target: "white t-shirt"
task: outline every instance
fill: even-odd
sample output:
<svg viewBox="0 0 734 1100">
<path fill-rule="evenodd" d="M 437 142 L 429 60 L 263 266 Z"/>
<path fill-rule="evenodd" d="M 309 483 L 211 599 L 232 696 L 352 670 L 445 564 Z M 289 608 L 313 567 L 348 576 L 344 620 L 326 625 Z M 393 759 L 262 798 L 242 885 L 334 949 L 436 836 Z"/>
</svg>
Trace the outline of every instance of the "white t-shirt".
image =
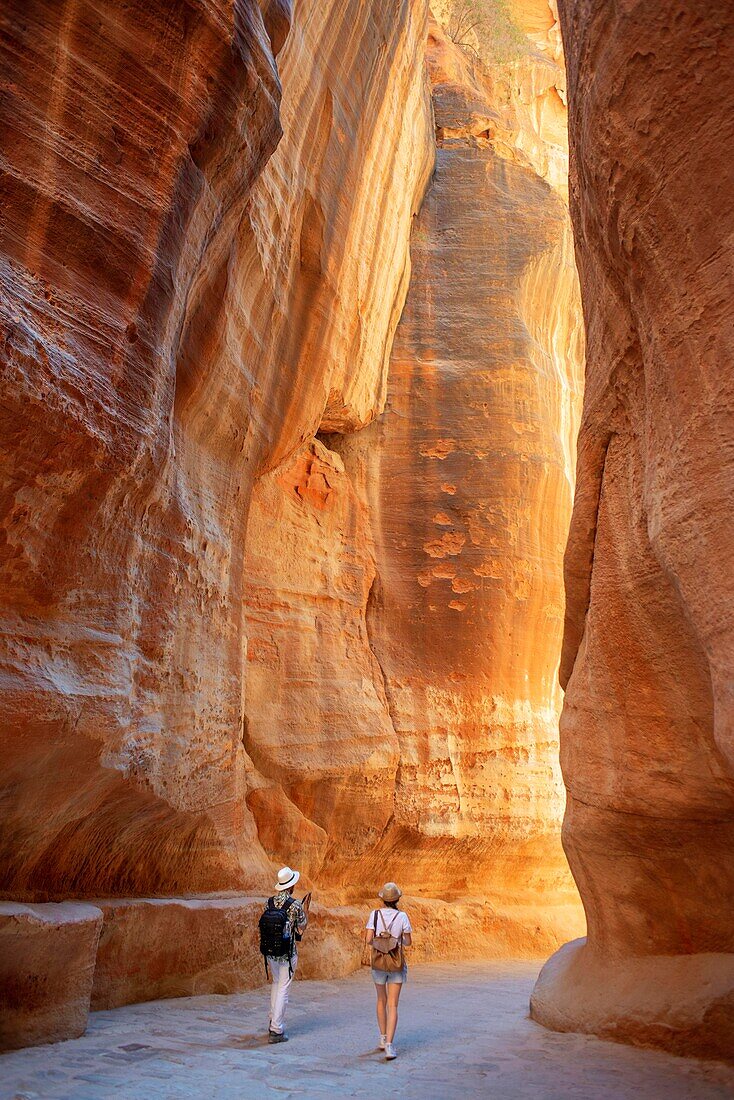
<svg viewBox="0 0 734 1100">
<path fill-rule="evenodd" d="M 374 930 L 374 920 L 376 912 L 381 913 L 384 918 L 385 925 L 392 935 L 399 939 L 401 933 L 412 933 L 412 928 L 408 917 L 406 913 L 402 911 L 392 909 L 384 906 L 381 910 L 374 910 L 370 913 L 368 921 L 365 928 Z M 378 914 L 377 921 L 377 933 L 385 931 L 381 917 Z"/>
</svg>

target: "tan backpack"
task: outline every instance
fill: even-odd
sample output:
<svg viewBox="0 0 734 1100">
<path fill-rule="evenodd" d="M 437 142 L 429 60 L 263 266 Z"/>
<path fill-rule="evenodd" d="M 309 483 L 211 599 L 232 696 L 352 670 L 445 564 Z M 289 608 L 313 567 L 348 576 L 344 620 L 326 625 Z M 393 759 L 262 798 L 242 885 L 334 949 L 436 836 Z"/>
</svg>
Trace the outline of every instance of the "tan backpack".
<svg viewBox="0 0 734 1100">
<path fill-rule="evenodd" d="M 373 969 L 390 973 L 402 970 L 404 966 L 403 945 L 403 939 L 402 930 L 399 938 L 392 935 L 392 930 L 396 917 L 392 918 L 389 928 L 381 910 L 375 910 L 374 915 L 373 928 L 374 932 L 371 944 L 371 965 Z M 377 928 L 378 913 L 384 929 L 378 933 Z"/>
</svg>

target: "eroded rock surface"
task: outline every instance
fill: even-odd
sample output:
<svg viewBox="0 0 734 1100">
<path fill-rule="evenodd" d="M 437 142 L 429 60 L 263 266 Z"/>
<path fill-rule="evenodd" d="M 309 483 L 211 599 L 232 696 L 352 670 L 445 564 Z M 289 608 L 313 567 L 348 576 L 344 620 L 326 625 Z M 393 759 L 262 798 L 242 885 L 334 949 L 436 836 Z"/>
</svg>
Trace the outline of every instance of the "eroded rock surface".
<svg viewBox="0 0 734 1100">
<path fill-rule="evenodd" d="M 564 191 L 554 171 L 564 136 L 529 107 L 533 65 L 543 74 L 543 95 L 552 69 L 561 74 L 554 47 L 541 54 L 526 38 L 520 91 L 514 66 L 485 75 L 432 22 L 428 54 L 438 144 L 436 169 L 412 234 L 412 283 L 393 346 L 386 412 L 367 428 L 347 434 L 327 410 L 319 437 L 257 483 L 249 519 L 247 559 L 248 672 L 245 701 L 247 750 L 257 768 L 247 800 L 272 858 L 298 858 L 334 902 L 357 897 L 389 873 L 423 896 L 488 898 L 495 922 L 486 940 L 496 951 L 513 919 L 516 950 L 534 950 L 580 928 L 580 912 L 558 837 L 564 794 L 556 756 L 560 692 L 555 680 L 562 627 L 562 552 L 570 510 L 581 373 L 581 317 Z"/>
<path fill-rule="evenodd" d="M 731 7 L 726 2 L 614 6 L 565 0 L 560 7 L 569 68 L 573 212 L 588 339 L 586 394 L 579 446 L 578 482 L 566 564 L 567 611 L 562 672 L 567 689 L 562 721 L 562 763 L 569 796 L 564 843 L 584 901 L 589 927 L 588 944 L 553 961 L 539 988 L 535 1016 L 551 1025 L 618 1033 L 629 1040 L 732 1056 L 734 987 L 708 983 L 706 959 L 731 983 L 734 891 L 734 706 L 731 671 L 734 654 L 734 583 L 732 523 L 734 397 L 730 308 L 734 204 L 734 42 Z M 637 958 L 649 981 L 669 990 L 669 1005 L 646 1010 L 617 983 L 592 991 L 604 972 L 633 972 Z M 674 1012 L 683 983 L 676 975 L 690 975 L 686 1011 Z"/>
<path fill-rule="evenodd" d="M 562 625 L 562 548 L 570 510 L 574 431 L 580 399 L 580 316 L 566 205 L 512 140 L 522 121 L 500 84 L 470 73 L 465 58 L 434 25 L 428 47 L 439 141 L 436 172 L 413 232 L 411 288 L 393 348 L 386 416 L 342 448 L 348 469 L 357 453 L 375 538 L 378 577 L 370 609 L 370 636 L 384 674 L 387 697 L 400 748 L 393 821 L 374 860 L 387 859 L 412 891 L 428 878 L 439 895 L 468 891 L 508 906 L 544 899 L 539 922 L 553 926 L 555 904 L 566 920 L 574 896 L 557 835 L 564 799 L 557 759 L 556 721 L 561 702 L 555 680 Z"/>
<path fill-rule="evenodd" d="M 259 899 L 244 897 L 221 898 L 201 897 L 197 898 L 124 898 L 95 900 L 104 917 L 100 936 L 91 999 L 92 1009 L 106 1009 L 140 1001 L 206 994 L 228 994 L 257 986 L 264 978 L 263 962 L 257 948 L 257 924 L 263 905 Z"/>
<path fill-rule="evenodd" d="M 312 880 L 319 880 L 335 861 L 355 862 L 376 844 L 393 812 L 393 794 L 400 749 L 387 707 L 380 668 L 369 644 L 365 610 L 376 577 L 367 510 L 358 498 L 339 456 L 316 440 L 278 470 L 261 479 L 254 491 L 248 530 L 247 582 L 248 660 L 246 706 L 248 752 L 257 768 L 247 800 L 257 822 L 260 840 L 274 860 L 295 859 Z"/>
<path fill-rule="evenodd" d="M 253 391 L 243 356 L 222 366 L 216 345 L 224 328 L 222 306 L 250 190 L 280 137 L 279 84 L 268 29 L 256 3 L 5 4 L 1 61 L 9 82 L 2 99 L 4 153 L 2 247 L 2 519 L 3 691 L 0 886 L 5 895 L 41 898 L 127 891 L 158 892 L 215 888 L 268 865 L 242 804 L 243 754 L 239 724 L 242 651 L 240 565 L 248 474 L 242 443 Z M 274 37 L 283 39 L 284 4 L 265 5 Z"/>
<path fill-rule="evenodd" d="M 98 940 L 102 923 L 102 912 L 93 905 L 69 902 L 34 905 L 0 902 L 0 1051 L 76 1038 L 83 1034 L 87 1024 Z"/>
<path fill-rule="evenodd" d="M 3 11 L 3 63 L 7 72 L 2 243 L 2 507 L 3 691 L 0 892 L 18 898 L 109 897 L 97 996 L 106 1005 L 146 994 L 135 961 L 135 930 L 144 929 L 151 996 L 229 979 L 240 958 L 224 907 L 169 896 L 270 890 L 273 862 L 292 862 L 333 906 L 361 899 L 389 875 L 423 897 L 425 927 L 455 928 L 457 910 L 473 925 L 463 942 L 497 952 L 544 951 L 578 927 L 578 911 L 557 841 L 563 794 L 555 763 L 556 661 L 561 619 L 560 556 L 570 506 L 580 332 L 564 196 L 563 77 L 554 15 L 543 1 L 518 7 L 519 54 L 485 74 L 432 24 L 429 61 L 436 129 L 424 63 L 429 24 L 427 0 L 300 0 L 291 19 L 285 0 L 99 6 L 85 0 L 72 7 L 12 4 Z M 410 278 L 409 236 L 437 158 L 439 166 L 411 240 L 417 262 L 407 311 L 392 349 Z M 338 967 L 353 965 L 353 933 L 334 912 Z M 189 932 L 201 941 L 189 961 L 160 946 Z M 460 950 L 431 932 L 431 952 Z"/>
<path fill-rule="evenodd" d="M 251 766 L 243 746 L 242 697 L 246 661 L 242 564 L 253 480 L 312 435 L 320 424 L 362 424 L 382 408 L 389 345 L 407 287 L 408 233 L 433 160 L 422 62 L 426 4 L 301 4 L 283 53 L 283 152 L 262 175 L 281 135 L 280 85 L 273 54 L 287 38 L 286 3 L 241 4 L 107 5 L 5 7 L 3 61 L 14 82 L 4 99 L 7 172 L 3 184 L 3 521 L 4 689 L 1 890 L 15 897 L 175 893 L 269 885 L 272 870 L 245 799 Z"/>
</svg>

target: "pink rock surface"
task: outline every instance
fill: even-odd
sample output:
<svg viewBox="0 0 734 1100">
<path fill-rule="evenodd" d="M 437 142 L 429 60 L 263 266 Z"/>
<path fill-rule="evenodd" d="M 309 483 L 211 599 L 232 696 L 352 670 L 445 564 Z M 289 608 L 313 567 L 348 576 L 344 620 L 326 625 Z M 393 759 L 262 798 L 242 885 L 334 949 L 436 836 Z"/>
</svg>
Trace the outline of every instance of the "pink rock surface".
<svg viewBox="0 0 734 1100">
<path fill-rule="evenodd" d="M 279 140 L 279 84 L 268 32 L 257 3 L 82 3 L 71 5 L 13 3 L 3 7 L 3 175 L 0 286 L 2 430 L 0 580 L 3 688 L 0 891 L 25 898 L 212 888 L 268 867 L 241 796 L 242 750 L 239 728 L 242 637 L 239 577 L 247 466 L 241 440 L 250 393 L 244 368 L 219 371 L 215 340 L 222 324 L 222 291 L 251 186 Z M 276 23 L 281 40 L 284 5 L 266 4 Z"/>
<path fill-rule="evenodd" d="M 84 1033 L 89 1011 L 96 952 L 103 914 L 93 905 L 69 902 L 32 905 L 0 902 L 0 1051 L 78 1037 Z"/>
<path fill-rule="evenodd" d="M 734 845 L 734 705 L 731 671 L 734 654 L 734 530 L 732 526 L 734 391 L 730 313 L 734 194 L 734 42 L 731 6 L 723 2 L 616 6 L 566 0 L 560 5 L 569 71 L 572 207 L 588 340 L 585 401 L 579 444 L 578 482 L 565 568 L 567 605 L 562 672 L 566 693 L 561 729 L 562 764 L 569 797 L 563 840 L 588 915 L 588 945 L 560 955 L 543 979 L 537 1017 L 588 1030 L 615 1030 L 629 1041 L 732 1053 Z M 626 994 L 602 978 L 616 970 L 632 975 L 636 968 L 660 988 L 660 1000 L 637 1025 Z M 690 1021 L 675 1015 L 685 981 L 691 982 L 681 1003 L 697 1005 Z M 575 1010 L 572 993 L 578 987 L 585 991 Z M 709 984 L 711 968 L 722 980 Z"/>
</svg>

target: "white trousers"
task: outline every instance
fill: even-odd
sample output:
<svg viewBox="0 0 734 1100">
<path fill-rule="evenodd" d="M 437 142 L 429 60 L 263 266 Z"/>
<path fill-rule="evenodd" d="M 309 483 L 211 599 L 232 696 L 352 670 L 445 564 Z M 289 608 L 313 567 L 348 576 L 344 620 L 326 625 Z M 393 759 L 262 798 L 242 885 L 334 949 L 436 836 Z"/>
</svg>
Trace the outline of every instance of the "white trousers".
<svg viewBox="0 0 734 1100">
<path fill-rule="evenodd" d="M 272 976 L 271 993 L 270 1030 L 275 1033 L 282 1034 L 285 1027 L 285 1017 L 292 978 L 289 974 L 289 965 L 287 961 L 279 961 L 268 957 L 267 963 Z M 295 975 L 298 958 L 295 952 L 290 967 Z"/>
</svg>

